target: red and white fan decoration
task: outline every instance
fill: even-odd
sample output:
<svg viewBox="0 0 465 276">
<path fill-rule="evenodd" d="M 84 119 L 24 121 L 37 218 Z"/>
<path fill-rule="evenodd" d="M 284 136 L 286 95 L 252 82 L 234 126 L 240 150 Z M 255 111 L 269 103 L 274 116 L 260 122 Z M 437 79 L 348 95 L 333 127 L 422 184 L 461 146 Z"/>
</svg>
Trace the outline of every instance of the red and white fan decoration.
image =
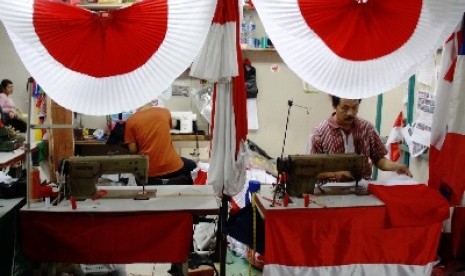
<svg viewBox="0 0 465 276">
<path fill-rule="evenodd" d="M 102 115 L 115 113 L 136 108 L 154 99 L 168 87 L 190 64 L 199 51 L 207 35 L 216 5 L 216 0 L 143 0 L 128 7 L 102 12 L 95 12 L 65 3 L 51 0 L 17 0 L 13 1 L 0 1 L 0 19 L 4 24 L 13 43 L 25 67 L 51 98 L 64 107 L 76 112 L 93 115 Z"/>
<path fill-rule="evenodd" d="M 459 21 L 465 9 L 465 0 L 404 0 L 400 1 L 384 0 L 253 0 L 254 4 L 269 36 L 280 55 L 286 63 L 299 77 L 320 90 L 345 98 L 364 98 L 376 95 L 389 90 L 406 81 L 416 72 L 418 66 L 437 49 L 451 33 Z"/>
</svg>

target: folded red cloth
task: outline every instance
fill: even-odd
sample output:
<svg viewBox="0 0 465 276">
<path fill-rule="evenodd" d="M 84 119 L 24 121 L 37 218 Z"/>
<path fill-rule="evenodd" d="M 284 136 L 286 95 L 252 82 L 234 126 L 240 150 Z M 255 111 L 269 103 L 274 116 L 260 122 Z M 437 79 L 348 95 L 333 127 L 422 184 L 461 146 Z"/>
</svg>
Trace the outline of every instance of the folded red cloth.
<svg viewBox="0 0 465 276">
<path fill-rule="evenodd" d="M 368 188 L 371 193 L 385 203 L 390 222 L 393 227 L 414 226 L 421 226 L 435 223 L 443 221 L 449 218 L 449 205 L 445 198 L 441 196 L 437 190 L 432 189 L 427 186 L 422 184 L 416 185 L 400 185 L 388 186 L 369 184 Z"/>
</svg>

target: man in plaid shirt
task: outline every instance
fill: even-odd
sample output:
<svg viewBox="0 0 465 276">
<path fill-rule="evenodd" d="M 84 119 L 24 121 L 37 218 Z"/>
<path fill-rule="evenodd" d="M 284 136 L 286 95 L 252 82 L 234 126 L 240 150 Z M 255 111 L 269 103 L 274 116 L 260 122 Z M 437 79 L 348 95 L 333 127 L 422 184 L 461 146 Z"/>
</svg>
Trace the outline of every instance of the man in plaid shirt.
<svg viewBox="0 0 465 276">
<path fill-rule="evenodd" d="M 357 115 L 361 99 L 343 99 L 332 95 L 332 104 L 335 111 L 329 118 L 322 122 L 315 127 L 310 137 L 307 152 L 310 154 L 321 154 L 323 153 L 330 154 L 354 153 L 366 156 L 364 170 L 362 175 L 364 179 L 371 179 L 372 167 L 374 163 L 380 170 L 387 171 L 396 171 L 397 173 L 412 176 L 407 167 L 401 164 L 395 163 L 385 157 L 388 152 L 373 124 L 363 119 L 357 117 Z M 340 180 L 344 180 L 353 179 L 349 171 L 333 172 L 323 173 L 319 178 L 330 178 Z"/>
</svg>

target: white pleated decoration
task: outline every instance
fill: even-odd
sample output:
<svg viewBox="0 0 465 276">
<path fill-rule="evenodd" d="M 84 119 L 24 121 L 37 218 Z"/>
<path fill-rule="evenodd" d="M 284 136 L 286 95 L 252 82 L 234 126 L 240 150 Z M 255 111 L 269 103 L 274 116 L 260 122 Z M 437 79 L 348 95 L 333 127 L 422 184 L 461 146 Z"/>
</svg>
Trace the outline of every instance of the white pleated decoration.
<svg viewBox="0 0 465 276">
<path fill-rule="evenodd" d="M 451 33 L 462 17 L 465 10 L 465 0 L 404 0 L 400 1 L 384 0 L 260 0 L 254 0 L 257 11 L 272 42 L 287 65 L 303 80 L 320 90 L 345 98 L 364 98 L 376 95 L 389 90 L 406 81 L 429 56 L 437 50 Z M 412 35 L 404 37 L 410 30 Z"/>
<path fill-rule="evenodd" d="M 136 108 L 152 100 L 162 93 L 174 80 L 186 70 L 200 50 L 208 32 L 216 5 L 216 0 L 145 0 L 109 13 L 111 19 L 100 25 L 94 32 L 100 32 L 103 38 L 98 41 L 104 45 L 98 45 L 102 50 L 102 57 L 96 56 L 88 57 L 85 50 L 92 50 L 97 37 L 89 26 L 95 20 L 99 20 L 95 13 L 64 3 L 45 0 L 16 0 L 14 1 L 0 1 L 0 19 L 4 24 L 23 63 L 32 76 L 50 97 L 60 105 L 75 112 L 92 115 L 106 115 Z M 140 48 L 130 48 L 126 45 L 133 45 L 131 38 L 143 39 L 142 33 L 157 33 L 153 26 L 166 26 L 166 32 L 158 47 L 142 62 L 133 60 L 140 59 L 139 53 L 146 53 L 151 44 L 133 43 Z M 67 28 L 81 28 L 89 33 L 89 41 L 83 39 L 74 45 L 67 45 L 74 50 L 61 57 L 54 56 L 49 52 L 60 53 L 59 44 L 71 37 L 66 37 Z M 99 70 L 76 70 L 74 66 L 81 69 L 90 65 L 95 65 Z M 62 33 L 49 33 L 47 28 L 56 29 L 61 25 Z M 117 54 L 110 55 L 114 46 L 121 50 L 121 59 Z M 60 10 L 59 14 L 51 12 L 47 14 L 48 5 L 55 10 Z M 36 23 L 40 23 L 41 38 L 36 32 L 39 28 Z M 124 26 L 125 33 L 118 33 L 120 26 Z M 153 43 L 153 37 L 147 37 L 148 42 Z M 105 67 L 106 62 L 115 67 Z M 128 39 L 119 41 L 115 37 Z M 153 23 L 153 17 L 160 21 Z M 46 40 L 47 46 L 41 43 Z M 112 29 L 110 34 L 106 28 Z M 144 21 L 151 24 L 144 25 Z M 109 15 L 100 14 L 104 17 Z"/>
</svg>

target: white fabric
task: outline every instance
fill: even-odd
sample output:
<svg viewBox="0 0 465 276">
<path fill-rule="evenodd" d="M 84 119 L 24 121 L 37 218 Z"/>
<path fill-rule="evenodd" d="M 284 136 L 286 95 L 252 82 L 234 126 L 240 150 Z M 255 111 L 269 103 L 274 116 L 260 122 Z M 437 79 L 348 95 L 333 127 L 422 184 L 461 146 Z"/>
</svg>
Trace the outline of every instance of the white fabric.
<svg viewBox="0 0 465 276">
<path fill-rule="evenodd" d="M 372 275 L 381 276 L 394 276 L 392 275 L 401 276 L 406 276 L 431 275 L 432 269 L 435 263 L 431 262 L 423 266 L 419 265 L 391 264 L 359 264 L 335 266 L 307 267 L 295 267 L 271 264 L 264 265 L 263 276 L 270 276 L 283 275 L 290 276 L 294 275 L 299 276 L 345 276 L 349 275 L 366 276 L 374 276 Z"/>
<path fill-rule="evenodd" d="M 302 15 L 299 6 L 299 0 L 254 0 L 254 4 L 263 23 L 266 31 L 280 55 L 288 66 L 303 80 L 320 90 L 345 98 L 365 98 L 385 92 L 407 81 L 410 76 L 414 75 L 417 69 L 441 44 L 450 34 L 462 16 L 465 9 L 465 0 L 423 0 L 422 13 L 419 23 L 410 40 L 396 51 L 388 55 L 372 60 L 355 62 L 339 57 L 309 28 Z"/>
<path fill-rule="evenodd" d="M 34 0 L 16 0 L 14 1 L 0 1 L 0 19 L 4 24 L 13 43 L 22 61 L 27 69 L 35 79 L 52 99 L 62 106 L 76 112 L 92 115 L 105 115 L 134 109 L 154 99 L 166 89 L 190 64 L 200 49 L 208 32 L 216 5 L 216 0 L 168 0 L 168 28 L 165 39 L 159 48 L 145 64 L 134 71 L 121 75 L 100 78 L 96 78 L 73 71 L 59 63 L 50 55 L 41 43 L 34 30 L 32 19 Z"/>
<path fill-rule="evenodd" d="M 259 126 L 258 115 L 257 103 L 257 99 L 247 99 L 247 115 L 248 129 L 251 130 L 258 130 Z"/>
<path fill-rule="evenodd" d="M 343 129 L 340 129 L 341 132 L 343 136 L 344 146 L 344 153 L 355 153 L 355 149 L 353 135 L 352 133 L 346 134 Z"/>
<path fill-rule="evenodd" d="M 244 145 L 242 141 L 236 161 L 235 154 L 236 141 L 235 132 L 235 119 L 234 110 L 232 102 L 232 83 L 222 83 L 217 85 L 216 99 L 215 106 L 216 104 L 212 146 L 212 152 L 210 161 L 209 174 L 207 180 L 207 185 L 213 185 L 216 196 L 219 198 L 224 194 L 233 196 L 240 192 L 245 183 L 246 167 L 246 153 Z"/>
<path fill-rule="evenodd" d="M 214 82 L 218 82 L 224 78 L 229 80 L 230 78 L 238 75 L 237 53 L 235 41 L 236 35 L 236 29 L 235 22 L 229 22 L 223 25 L 217 24 L 212 24 L 206 40 L 199 54 L 195 59 L 191 67 L 190 76 L 196 77 Z"/>
<path fill-rule="evenodd" d="M 465 90 L 465 55 L 458 55 L 455 70 L 453 84 L 453 88 L 449 96 L 450 96 L 449 102 L 448 104 L 449 108 L 448 112 L 449 112 L 447 123 L 447 132 L 465 135 L 465 121 L 463 116 L 465 109 L 465 98 L 464 94 Z M 443 94 L 445 94 L 448 92 L 439 90 L 437 98 L 442 98 Z M 444 120 L 442 123 L 444 124 Z"/>
<path fill-rule="evenodd" d="M 444 77 L 457 56 L 458 48 L 457 40 L 454 34 L 454 38 L 446 43 L 443 47 L 442 55 L 441 68 L 439 74 L 440 77 L 438 81 L 438 85 L 436 89 L 436 102 L 432 125 L 431 140 L 431 145 L 434 145 L 439 151 L 442 147 L 446 134 L 448 131 L 448 126 L 446 122 L 452 117 L 451 114 L 455 114 L 456 110 L 451 110 L 450 106 L 453 93 L 452 94 L 453 83 L 444 80 Z M 460 23 L 456 28 L 455 32 L 459 31 L 461 27 Z"/>
</svg>

